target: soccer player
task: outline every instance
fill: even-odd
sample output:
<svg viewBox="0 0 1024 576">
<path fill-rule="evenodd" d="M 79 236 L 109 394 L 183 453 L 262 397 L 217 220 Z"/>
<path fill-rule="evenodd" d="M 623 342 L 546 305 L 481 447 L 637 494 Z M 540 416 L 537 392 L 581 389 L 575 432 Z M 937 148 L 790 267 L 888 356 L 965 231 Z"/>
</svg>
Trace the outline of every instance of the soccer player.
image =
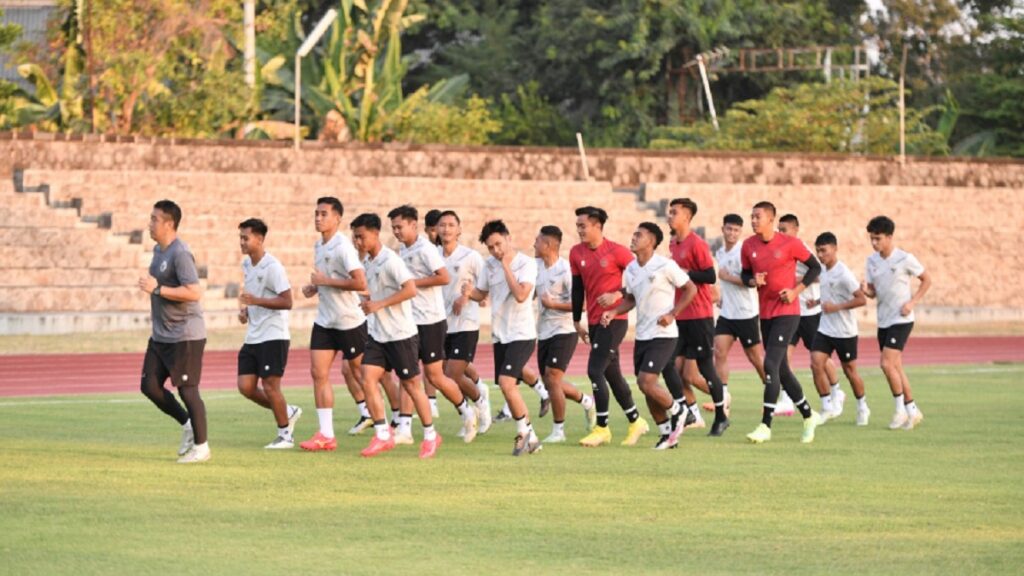
<svg viewBox="0 0 1024 576">
<path fill-rule="evenodd" d="M 726 412 L 726 390 L 715 369 L 713 358 L 714 352 L 714 324 L 711 285 L 716 282 L 716 274 L 710 250 L 706 242 L 691 230 L 691 222 L 698 209 L 696 203 L 688 198 L 677 198 L 670 201 L 667 218 L 669 226 L 675 233 L 675 242 L 670 243 L 670 251 L 673 259 L 697 287 L 697 294 L 677 316 L 678 339 L 675 357 L 682 357 L 681 370 L 683 383 L 693 385 L 698 378 L 697 373 L 706 381 L 715 406 L 715 420 L 709 432 L 709 436 L 721 436 L 730 425 Z M 701 419 L 690 391 L 690 398 L 685 399 L 686 405 L 696 420 Z M 681 299 L 684 295 L 681 286 L 677 292 L 677 297 Z"/>
<path fill-rule="evenodd" d="M 491 419 L 488 387 L 481 381 L 473 363 L 479 337 L 479 304 L 463 294 L 461 289 L 466 285 L 475 286 L 483 268 L 483 259 L 477 251 L 459 243 L 461 232 L 461 220 L 456 212 L 448 210 L 441 212 L 437 226 L 440 252 L 450 279 L 443 289 L 443 297 L 447 320 L 447 332 L 444 343 L 444 374 L 458 384 L 464 395 L 475 404 L 478 418 L 478 433 L 482 434 L 488 431 L 491 425 Z M 466 430 L 464 426 L 458 435 L 464 438 Z"/>
<path fill-rule="evenodd" d="M 804 419 L 802 443 L 813 443 L 816 427 L 820 422 L 820 416 L 812 410 L 804 395 L 799 382 L 790 368 L 787 358 L 787 350 L 800 321 L 798 300 L 800 293 L 816 280 L 820 273 L 820 264 L 797 238 L 777 232 L 775 227 L 776 209 L 770 202 L 762 201 L 753 206 L 751 222 L 754 235 L 744 241 L 741 251 L 742 278 L 745 284 L 758 289 L 761 331 L 766 350 L 764 366 L 766 372 L 762 423 L 746 437 L 753 443 L 762 443 L 771 439 L 771 424 L 781 386 L 785 387 Z M 808 269 L 801 282 L 796 282 L 796 262 L 803 262 Z"/>
<path fill-rule="evenodd" d="M 156 242 L 148 274 L 138 279 L 138 287 L 150 296 L 152 333 L 148 343 L 142 370 L 141 391 L 162 411 L 176 420 L 183 427 L 178 462 L 185 464 L 209 461 L 211 453 L 207 440 L 207 423 L 205 405 L 199 393 L 203 354 L 206 341 L 205 325 L 200 301 L 202 293 L 194 258 L 187 245 L 176 236 L 182 216 L 180 207 L 171 200 L 162 200 L 155 203 L 150 215 L 149 228 L 150 238 Z M 177 389 L 184 408 L 163 384 L 169 378 Z"/>
<path fill-rule="evenodd" d="M 822 421 L 838 417 L 839 411 L 833 410 L 838 384 L 831 387 L 826 370 L 826 361 L 836 352 L 845 375 L 850 384 L 858 404 L 856 425 L 867 426 L 871 412 L 866 401 L 864 383 L 857 370 L 856 363 L 858 347 L 858 326 L 853 310 L 866 304 L 867 299 L 855 275 L 838 258 L 838 240 L 832 232 L 826 232 L 819 235 L 815 241 L 816 252 L 819 260 L 824 267 L 819 278 L 822 316 L 812 347 L 812 369 L 816 385 L 822 400 Z"/>
<path fill-rule="evenodd" d="M 426 379 L 450 401 L 455 405 L 462 419 L 465 432 L 463 439 L 468 444 L 475 439 L 478 429 L 478 417 L 476 405 L 472 407 L 457 383 L 445 375 L 443 361 L 445 357 L 444 345 L 447 333 L 447 323 L 444 303 L 443 288 L 450 282 L 449 274 L 443 258 L 435 245 L 418 232 L 418 212 L 414 206 L 404 205 L 393 209 L 388 214 L 394 235 L 401 244 L 399 253 L 406 266 L 413 275 L 417 293 L 412 303 L 412 314 L 418 328 L 419 353 Z M 396 444 L 412 443 L 411 430 L 400 424 Z M 406 423 L 411 424 L 411 414 L 407 414 Z"/>
<path fill-rule="evenodd" d="M 277 424 L 277 437 L 265 449 L 290 449 L 294 447 L 293 431 L 296 422 L 302 414 L 301 408 L 287 404 L 281 389 L 281 382 L 287 362 L 290 342 L 289 313 L 293 303 L 291 289 L 285 269 L 277 259 L 265 250 L 264 242 L 269 227 L 261 220 L 254 218 L 243 221 L 238 227 L 245 288 L 238 299 L 243 306 L 239 312 L 240 323 L 248 325 L 245 341 L 238 355 L 238 388 L 241 394 L 261 407 L 271 410 Z"/>
<path fill-rule="evenodd" d="M 760 379 L 764 383 L 764 371 L 758 313 L 757 290 L 744 284 L 740 276 L 742 271 L 741 260 L 742 245 L 739 241 L 743 225 L 743 218 L 737 214 L 727 214 L 722 221 L 723 245 L 716 251 L 715 258 L 718 263 L 718 276 L 721 280 L 720 303 L 720 312 L 715 329 L 714 343 L 715 353 L 715 369 L 725 389 L 729 380 L 728 355 L 734 342 L 739 341 L 749 362 L 757 372 Z"/>
<path fill-rule="evenodd" d="M 513 451 L 514 456 L 533 453 L 543 448 L 530 422 L 527 407 L 517 388 L 518 381 L 535 382 L 540 378 L 525 366 L 534 350 L 537 335 L 533 301 L 537 272 L 536 261 L 515 249 L 511 243 L 510 232 L 501 220 L 491 220 L 483 226 L 479 239 L 487 248 L 490 254 L 475 287 L 465 286 L 463 290 L 472 300 L 479 302 L 490 295 L 492 306 L 492 335 L 494 343 L 495 378 L 508 404 L 517 428 Z"/>
<path fill-rule="evenodd" d="M 374 321 L 369 323 L 369 338 L 361 368 L 367 406 L 372 418 L 375 433 L 369 444 L 360 454 L 365 457 L 370 457 L 395 448 L 396 435 L 386 421 L 383 403 L 379 388 L 380 381 L 385 372 L 394 371 L 404 392 L 411 399 L 423 427 L 423 439 L 418 456 L 423 459 L 433 458 L 442 442 L 442 437 L 434 429 L 430 407 L 420 381 L 418 328 L 413 318 L 412 301 L 418 292 L 414 277 L 399 256 L 380 242 L 381 219 L 375 214 L 367 213 L 359 216 L 351 222 L 354 241 L 368 255 L 366 273 L 370 296 L 360 304 L 364 313 L 373 316 Z"/>
<path fill-rule="evenodd" d="M 624 445 L 635 445 L 641 436 L 649 431 L 649 425 L 640 415 L 633 400 L 630 388 L 621 372 L 619 348 L 628 328 L 626 314 L 621 315 L 605 325 L 601 323 L 602 314 L 615 307 L 615 301 L 599 302 L 601 296 L 622 290 L 622 272 L 633 260 L 633 254 L 624 246 L 604 238 L 603 227 L 609 217 L 604 209 L 586 205 L 575 210 L 577 231 L 581 242 L 570 250 L 569 260 L 572 277 L 572 311 L 575 328 L 581 339 L 591 347 L 588 363 L 588 376 L 591 380 L 597 411 L 596 424 L 588 435 L 579 441 L 582 446 L 595 447 L 611 442 L 612 436 L 608 423 L 609 385 L 630 423 Z M 588 328 L 581 324 L 584 302 L 586 301 Z"/>
<path fill-rule="evenodd" d="M 820 291 L 820 282 L 814 282 L 800 294 L 800 324 L 790 343 L 787 354 L 789 363 L 792 364 L 792 355 L 801 340 L 808 352 L 812 354 L 812 346 L 821 320 Z M 826 359 L 825 368 L 828 384 L 838 390 L 835 406 L 836 410 L 834 416 L 838 417 L 842 412 L 845 401 L 845 394 L 838 387 L 839 382 L 834 363 L 830 357 Z M 778 226 L 779 232 L 799 239 L 800 224 L 796 214 L 785 214 L 779 220 Z M 776 415 L 792 415 L 794 408 L 790 399 L 783 390 L 780 396 L 780 402 L 776 409 Z M 806 266 L 798 262 L 796 268 L 796 278 L 799 283 L 806 272 Z M 804 242 L 805 248 L 810 249 Z"/>
<path fill-rule="evenodd" d="M 564 423 L 567 398 L 581 404 L 589 431 L 596 423 L 596 412 L 593 397 L 582 393 L 563 377 L 575 352 L 579 337 L 572 321 L 572 276 L 568 261 L 559 257 L 563 232 L 556 226 L 542 226 L 535 240 L 534 249 L 538 270 L 536 289 L 536 296 L 539 303 L 538 329 L 538 368 L 550 396 L 553 416 L 553 430 L 543 443 L 556 443 L 565 442 Z"/>
<path fill-rule="evenodd" d="M 341 200 L 328 196 L 317 199 L 314 221 L 316 229 L 321 236 L 314 245 L 315 266 L 310 275 L 310 283 L 302 287 L 302 293 L 307 298 L 318 296 L 318 308 L 310 339 L 311 376 L 314 383 L 314 397 L 318 419 L 318 431 L 308 440 L 299 444 L 306 451 L 334 451 L 337 446 L 333 424 L 334 393 L 329 380 L 330 368 L 339 351 L 355 376 L 361 373 L 361 362 L 367 339 L 366 317 L 359 305 L 358 293 L 365 290 L 367 285 L 363 266 L 351 241 L 339 230 L 344 210 Z M 349 433 L 357 433 L 369 425 L 369 413 L 366 406 L 362 385 L 357 381 L 346 381 L 360 414 L 360 419 Z"/>
<path fill-rule="evenodd" d="M 931 284 L 931 279 L 924 267 L 913 255 L 896 247 L 893 238 L 896 224 L 887 216 L 877 216 L 869 222 L 867 228 L 874 252 L 867 260 L 866 282 L 863 288 L 865 295 L 870 298 L 877 298 L 878 340 L 881 351 L 881 367 L 895 399 L 895 413 L 889 428 L 911 430 L 923 420 L 923 414 L 914 402 L 910 384 L 902 364 L 902 352 L 913 328 L 915 305 L 923 299 Z M 920 282 L 916 291 L 912 293 L 910 280 L 916 276 Z"/>
<path fill-rule="evenodd" d="M 437 209 L 430 209 L 424 216 L 424 231 L 430 243 L 440 246 L 441 244 L 438 227 L 442 211 Z"/>
<path fill-rule="evenodd" d="M 638 386 L 645 396 L 651 414 L 658 427 L 660 436 L 654 448 L 660 450 L 675 448 L 683 428 L 679 421 L 682 408 L 669 392 L 658 386 L 658 376 L 665 371 L 675 373 L 674 361 L 679 331 L 676 318 L 691 302 L 698 292 L 698 288 L 674 260 L 655 254 L 655 250 L 665 237 L 656 223 L 642 222 L 633 235 L 630 248 L 637 256 L 624 272 L 623 298 L 615 309 L 603 312 L 601 322 L 606 325 L 616 317 L 636 307 L 637 311 L 634 365 Z M 678 289 L 683 292 L 677 297 Z"/>
</svg>

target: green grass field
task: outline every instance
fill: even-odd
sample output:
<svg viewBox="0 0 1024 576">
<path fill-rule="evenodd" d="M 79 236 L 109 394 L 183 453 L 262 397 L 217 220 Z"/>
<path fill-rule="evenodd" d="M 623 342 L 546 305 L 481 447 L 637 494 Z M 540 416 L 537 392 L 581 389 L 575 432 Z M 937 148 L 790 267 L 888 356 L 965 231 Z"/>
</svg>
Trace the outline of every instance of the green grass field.
<svg viewBox="0 0 1024 576">
<path fill-rule="evenodd" d="M 467 447 L 456 436 L 458 416 L 446 405 L 437 424 L 446 441 L 437 460 L 420 462 L 411 446 L 369 461 L 357 455 L 369 438 L 341 438 L 338 453 L 269 453 L 261 448 L 274 435 L 271 417 L 231 391 L 207 391 L 213 461 L 192 467 L 174 464 L 179 428 L 138 395 L 0 399 L 0 427 L 4 431 L 0 485 L 0 573 L 7 574 L 708 574 L 766 573 L 947 574 L 1020 573 L 1024 560 L 1024 398 L 1019 387 L 1024 365 L 913 368 L 910 373 L 927 420 L 912 433 L 886 430 L 892 407 L 876 369 L 868 370 L 873 422 L 866 430 L 853 426 L 852 398 L 843 417 L 822 427 L 813 446 L 799 445 L 799 418 L 777 418 L 772 443 L 750 446 L 743 437 L 758 423 L 760 387 L 741 373 L 733 379 L 734 427 L 721 440 L 688 433 L 677 450 L 657 453 L 649 449 L 655 438 L 645 437 L 642 447 L 585 449 L 572 445 L 548 446 L 538 454 L 517 459 L 510 456 L 513 426 L 501 423 Z M 296 435 L 311 435 L 316 421 L 309 389 L 291 389 L 288 398 L 307 409 Z M 570 405 L 568 428 L 574 440 L 584 432 L 580 408 Z M 339 431 L 355 420 L 351 402 L 340 401 L 336 420 Z M 616 442 L 625 432 L 624 418 L 613 407 Z M 543 437 L 551 427 L 547 420 L 536 424 Z"/>
</svg>

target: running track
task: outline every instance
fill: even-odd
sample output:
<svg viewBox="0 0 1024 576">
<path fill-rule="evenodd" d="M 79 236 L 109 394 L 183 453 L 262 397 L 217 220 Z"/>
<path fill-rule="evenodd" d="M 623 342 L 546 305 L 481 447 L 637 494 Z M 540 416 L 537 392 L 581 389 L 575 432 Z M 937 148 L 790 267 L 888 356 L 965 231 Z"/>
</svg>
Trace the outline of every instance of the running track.
<svg viewBox="0 0 1024 576">
<path fill-rule="evenodd" d="M 143 355 L 139 353 L 114 354 L 20 355 L 0 355 L 0 397 L 61 395 L 118 392 L 136 392 L 138 388 Z M 1009 337 L 919 337 L 911 339 L 904 355 L 904 362 L 909 365 L 940 365 L 995 362 L 1024 362 L 1024 336 Z M 212 351 L 205 354 L 202 382 L 203 389 L 231 389 L 235 387 L 236 373 L 236 353 L 231 351 Z M 308 350 L 292 350 L 283 384 L 295 386 L 310 384 Z M 877 367 L 879 354 L 874 339 L 861 337 L 859 367 Z M 488 381 L 493 374 L 493 355 L 490 345 L 480 345 L 475 363 Z M 586 375 L 586 347 L 581 344 L 568 371 L 572 375 Z M 730 354 L 730 367 L 738 372 L 751 369 L 737 344 Z M 632 374 L 632 342 L 623 342 L 623 371 Z M 797 368 L 806 368 L 809 362 L 808 353 L 801 348 L 795 353 L 794 363 Z M 332 382 L 341 385 L 339 358 L 333 371 Z"/>
</svg>

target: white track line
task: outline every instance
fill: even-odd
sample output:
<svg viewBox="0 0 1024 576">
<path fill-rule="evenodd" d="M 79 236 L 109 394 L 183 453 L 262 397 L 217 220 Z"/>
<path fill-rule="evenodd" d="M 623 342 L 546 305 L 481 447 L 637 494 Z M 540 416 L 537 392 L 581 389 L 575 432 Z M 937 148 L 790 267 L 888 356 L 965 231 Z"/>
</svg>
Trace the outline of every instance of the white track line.
<svg viewBox="0 0 1024 576">
<path fill-rule="evenodd" d="M 47 400 L 34 400 L 0 401 L 0 408 L 39 405 L 93 404 L 120 404 L 149 403 L 149 399 L 142 397 L 136 398 L 96 399 L 73 400 L 71 399 Z M 240 394 L 221 394 L 217 395 L 203 395 L 203 401 L 220 400 L 240 397 Z"/>
</svg>

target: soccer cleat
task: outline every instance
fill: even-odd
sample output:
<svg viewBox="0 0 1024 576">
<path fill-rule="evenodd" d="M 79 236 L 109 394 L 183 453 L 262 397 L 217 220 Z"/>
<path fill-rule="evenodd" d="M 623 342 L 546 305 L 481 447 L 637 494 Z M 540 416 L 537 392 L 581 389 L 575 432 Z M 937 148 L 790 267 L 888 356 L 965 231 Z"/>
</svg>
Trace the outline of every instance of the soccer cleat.
<svg viewBox="0 0 1024 576">
<path fill-rule="evenodd" d="M 543 440 L 543 444 L 563 443 L 566 441 L 566 437 L 564 431 L 553 431 L 550 435 Z"/>
<path fill-rule="evenodd" d="M 182 464 L 189 464 L 205 462 L 211 459 L 211 452 L 208 445 L 196 445 L 191 448 L 177 460 L 177 463 Z"/>
<path fill-rule="evenodd" d="M 706 428 L 706 423 L 699 413 L 689 410 L 685 419 L 684 427 L 688 429 L 701 429 Z"/>
<path fill-rule="evenodd" d="M 438 407 L 436 402 L 430 402 L 430 407 L 432 418 L 438 418 L 439 416 L 439 412 Z"/>
<path fill-rule="evenodd" d="M 856 422 L 856 426 L 868 426 L 869 420 L 871 413 L 870 409 L 866 405 L 862 408 L 858 408 Z"/>
<path fill-rule="evenodd" d="M 792 399 L 785 395 L 780 395 L 773 413 L 774 416 L 794 416 L 796 409 Z"/>
<path fill-rule="evenodd" d="M 512 454 L 514 456 L 519 456 L 524 453 L 531 454 L 542 449 L 542 445 L 535 433 L 531 430 L 529 434 L 524 436 L 525 435 L 520 434 L 515 437 L 514 446 Z"/>
<path fill-rule="evenodd" d="M 724 407 L 726 416 L 730 416 L 731 406 L 731 393 L 726 392 L 724 400 Z M 706 402 L 701 405 L 702 409 L 707 412 L 715 412 L 715 406 L 714 402 Z"/>
<path fill-rule="evenodd" d="M 812 411 L 811 416 L 803 420 L 803 430 L 801 438 L 801 443 L 808 444 L 813 442 L 815 438 L 815 430 L 822 422 L 821 416 L 819 413 Z"/>
<path fill-rule="evenodd" d="M 540 404 L 540 408 L 538 414 L 538 418 L 542 418 L 546 416 L 550 410 L 551 406 L 551 402 L 550 397 L 546 399 L 542 399 Z"/>
<path fill-rule="evenodd" d="M 285 437 L 279 435 L 270 443 L 263 448 L 268 449 L 292 449 L 294 446 L 294 440 L 290 437 Z"/>
<path fill-rule="evenodd" d="M 579 444 L 586 447 L 596 447 L 606 443 L 610 443 L 612 439 L 612 435 L 609 427 L 603 426 L 595 425 L 589 434 L 579 441 Z"/>
<path fill-rule="evenodd" d="M 718 437 L 722 436 L 731 423 L 729 419 L 726 418 L 722 420 L 716 419 L 712 425 L 710 430 L 707 436 Z"/>
<path fill-rule="evenodd" d="M 908 416 L 906 412 L 901 411 L 895 413 L 889 425 L 889 430 L 895 430 L 903 428 L 908 420 Z"/>
<path fill-rule="evenodd" d="M 922 422 L 924 417 L 922 413 L 919 408 L 912 416 L 908 415 L 908 417 L 903 427 L 904 430 L 912 430 Z"/>
<path fill-rule="evenodd" d="M 654 447 L 654 450 L 665 450 L 677 448 L 677 442 L 673 442 L 673 438 L 671 434 L 662 434 L 657 442 Z"/>
<path fill-rule="evenodd" d="M 596 411 L 596 407 L 592 405 L 590 408 L 584 408 L 584 415 L 586 422 L 587 430 L 592 430 L 596 425 L 597 415 Z"/>
<path fill-rule="evenodd" d="M 182 433 L 181 440 L 178 451 L 178 456 L 180 457 L 185 455 L 194 445 L 194 433 L 191 425 L 185 425 L 182 429 Z"/>
<path fill-rule="evenodd" d="M 435 433 L 434 440 L 424 440 L 421 444 L 419 455 L 419 459 L 429 459 L 434 457 L 442 443 L 442 435 Z"/>
<path fill-rule="evenodd" d="M 414 440 L 411 433 L 397 432 L 393 434 L 394 444 L 397 445 L 410 445 L 414 444 Z"/>
<path fill-rule="evenodd" d="M 337 446 L 336 438 L 329 438 L 323 435 L 318 431 L 308 440 L 300 443 L 300 447 L 304 450 L 309 451 L 334 451 Z"/>
<path fill-rule="evenodd" d="M 839 417 L 842 413 L 844 409 L 844 405 L 846 398 L 846 394 L 841 390 L 837 390 L 833 395 L 833 406 L 831 419 L 832 417 L 834 419 Z"/>
<path fill-rule="evenodd" d="M 478 432 L 478 424 L 476 410 L 472 408 L 468 412 L 467 418 L 463 424 L 464 432 L 463 439 L 466 444 L 473 442 Z"/>
<path fill-rule="evenodd" d="M 348 434 L 353 436 L 361 434 L 365 430 L 372 427 L 373 423 L 372 419 L 368 418 L 364 416 L 360 416 L 360 418 L 355 425 L 354 425 L 348 430 Z"/>
<path fill-rule="evenodd" d="M 513 420 L 511 414 L 502 410 L 495 415 L 493 419 L 493 423 L 499 423 Z"/>
<path fill-rule="evenodd" d="M 677 445 L 680 438 L 685 432 L 685 428 L 682 420 L 678 420 L 669 435 L 669 442 L 673 445 L 669 447 L 674 447 Z"/>
<path fill-rule="evenodd" d="M 833 410 L 826 411 L 824 410 L 819 413 L 820 419 L 820 424 L 824 424 L 828 421 L 837 417 L 839 415 Z"/>
<path fill-rule="evenodd" d="M 649 431 L 649 426 L 646 421 L 641 417 L 629 425 L 628 429 L 627 436 L 621 443 L 622 446 L 634 446 L 639 441 L 640 437 Z"/>
<path fill-rule="evenodd" d="M 747 435 L 747 439 L 751 442 L 756 444 L 760 444 L 771 440 L 772 433 L 770 428 L 766 425 L 762 423 L 752 432 Z"/>
<path fill-rule="evenodd" d="M 368 446 L 360 452 L 360 455 L 364 457 L 372 457 L 391 450 L 395 447 L 395 437 L 393 433 L 385 440 L 381 440 L 375 434 L 372 438 Z"/>
<path fill-rule="evenodd" d="M 293 435 L 295 426 L 297 422 L 302 415 L 303 412 L 300 406 L 294 405 L 290 405 L 287 407 L 288 423 L 287 428 L 289 435 Z"/>
<path fill-rule="evenodd" d="M 475 405 L 473 409 L 477 410 L 478 428 L 478 434 L 485 434 L 490 428 L 492 424 L 492 418 L 490 414 L 488 404 Z"/>
</svg>

